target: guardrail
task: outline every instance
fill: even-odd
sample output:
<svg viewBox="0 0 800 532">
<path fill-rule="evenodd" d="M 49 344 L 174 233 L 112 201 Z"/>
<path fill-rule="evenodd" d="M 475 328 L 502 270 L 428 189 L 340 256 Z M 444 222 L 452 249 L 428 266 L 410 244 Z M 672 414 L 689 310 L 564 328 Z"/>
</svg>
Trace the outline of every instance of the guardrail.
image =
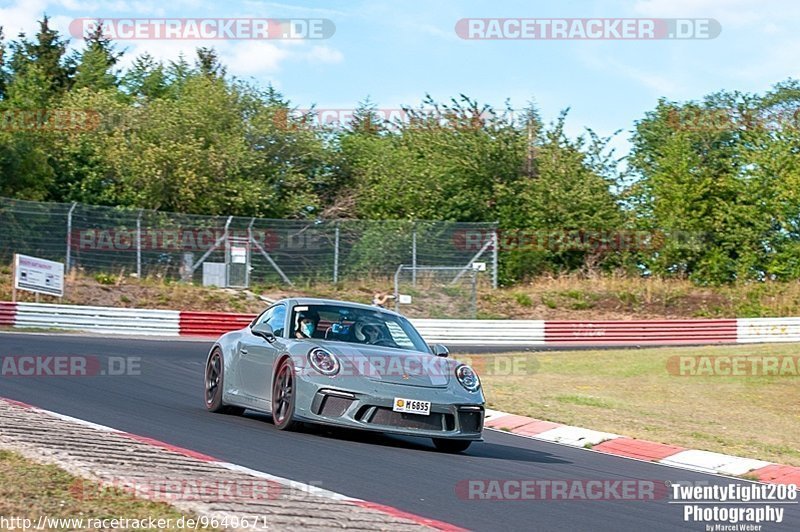
<svg viewBox="0 0 800 532">
<path fill-rule="evenodd" d="M 545 322 L 541 320 L 455 320 L 433 319 L 412 319 L 412 324 L 429 343 L 441 343 L 446 345 L 459 346 L 475 345 L 522 346 L 541 345 L 545 343 Z"/>
<path fill-rule="evenodd" d="M 592 347 L 597 346 L 687 345 L 775 342 L 800 342 L 800 318 L 745 318 L 712 320 L 551 321 L 541 320 L 459 320 L 411 319 L 427 342 L 456 346 L 507 346 L 534 347 L 544 345 Z M 97 333 L 172 336 L 195 336 L 212 337 L 246 326 L 255 316 L 250 314 L 220 313 L 66 305 L 0 302 L 0 324 L 17 328 L 62 329 Z"/>
<path fill-rule="evenodd" d="M 698 344 L 737 343 L 737 319 L 721 319 L 719 320 L 666 320 L 598 321 L 577 322 L 573 321 L 545 321 L 545 343 L 555 345 L 631 345 Z"/>
<path fill-rule="evenodd" d="M 230 313 L 216 313 L 185 311 L 181 311 L 179 321 L 181 335 L 217 336 L 226 332 L 242 328 L 247 325 L 254 319 L 255 315 Z"/>
<path fill-rule="evenodd" d="M 100 333 L 169 336 L 176 336 L 180 334 L 179 320 L 180 312 L 168 310 L 132 309 L 122 308 L 26 303 L 17 303 L 14 310 L 10 310 L 9 304 L 5 304 L 7 316 L 13 316 L 13 327 L 20 328 L 60 329 Z"/>
<path fill-rule="evenodd" d="M 16 303 L 0 302 L 0 325 L 5 326 L 13 326 L 15 321 L 16 311 Z"/>
<path fill-rule="evenodd" d="M 737 320 L 737 342 L 742 343 L 779 342 L 789 342 L 800 341 L 800 318 L 746 318 Z"/>
</svg>

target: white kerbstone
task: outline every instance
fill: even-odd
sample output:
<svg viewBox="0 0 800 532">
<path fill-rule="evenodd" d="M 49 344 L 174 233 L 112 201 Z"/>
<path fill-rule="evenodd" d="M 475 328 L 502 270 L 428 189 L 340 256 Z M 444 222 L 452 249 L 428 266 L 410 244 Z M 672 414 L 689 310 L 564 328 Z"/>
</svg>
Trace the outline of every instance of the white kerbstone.
<svg viewBox="0 0 800 532">
<path fill-rule="evenodd" d="M 510 415 L 509 413 L 490 409 L 486 408 L 485 411 L 485 421 L 489 421 L 493 420 Z"/>
<path fill-rule="evenodd" d="M 584 447 L 588 444 L 592 445 L 596 445 L 609 440 L 619 438 L 619 435 L 611 433 L 597 431 L 580 427 L 566 426 L 562 426 L 538 434 L 535 438 L 554 442 L 566 444 L 578 447 Z"/>
<path fill-rule="evenodd" d="M 742 475 L 750 471 L 763 467 L 770 464 L 770 462 L 706 451 L 698 450 L 686 450 L 660 460 L 660 463 L 698 471 L 731 475 Z"/>
</svg>

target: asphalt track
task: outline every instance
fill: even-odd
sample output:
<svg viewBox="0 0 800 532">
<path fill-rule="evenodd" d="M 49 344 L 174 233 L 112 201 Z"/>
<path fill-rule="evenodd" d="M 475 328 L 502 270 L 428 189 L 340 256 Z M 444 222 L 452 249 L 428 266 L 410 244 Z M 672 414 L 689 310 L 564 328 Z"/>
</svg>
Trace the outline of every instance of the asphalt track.
<svg viewBox="0 0 800 532">
<path fill-rule="evenodd" d="M 210 342 L 200 342 L 0 333 L 0 357 L 28 355 L 76 355 L 106 357 L 141 357 L 140 375 L 75 377 L 45 377 L 0 376 L 0 395 L 53 411 L 189 448 L 230 462 L 435 519 L 473 530 L 569 530 L 647 531 L 706 530 L 706 522 L 684 522 L 681 504 L 670 504 L 668 498 L 652 501 L 615 500 L 611 501 L 489 501 L 461 499 L 456 492 L 456 485 L 466 480 L 488 479 L 647 480 L 728 484 L 735 480 L 597 453 L 493 431 L 485 431 L 485 442 L 475 444 L 462 456 L 437 453 L 428 440 L 392 437 L 354 431 L 306 431 L 292 434 L 275 430 L 268 416 L 249 413 L 241 417 L 207 414 L 202 401 L 202 371 Z M 785 510 L 783 524 L 765 523 L 761 530 L 800 530 L 800 508 L 796 505 L 781 505 Z"/>
</svg>

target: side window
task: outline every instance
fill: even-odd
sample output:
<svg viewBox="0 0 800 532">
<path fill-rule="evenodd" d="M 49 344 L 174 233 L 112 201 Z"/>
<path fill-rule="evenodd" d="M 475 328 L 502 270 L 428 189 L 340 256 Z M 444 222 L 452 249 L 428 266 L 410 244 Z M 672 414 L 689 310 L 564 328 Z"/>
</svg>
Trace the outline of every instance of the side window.
<svg viewBox="0 0 800 532">
<path fill-rule="evenodd" d="M 270 319 L 277 307 L 271 307 L 266 310 L 260 314 L 252 324 L 255 325 L 263 323 Z"/>
<path fill-rule="evenodd" d="M 414 349 L 414 344 L 399 324 L 391 321 L 387 321 L 386 326 L 390 333 L 393 341 L 398 345 L 403 348 L 410 349 Z"/>
<path fill-rule="evenodd" d="M 286 309 L 285 305 L 279 305 L 269 311 L 270 316 L 266 317 L 266 321 L 272 328 L 277 337 L 284 337 L 284 332 L 286 313 Z"/>
</svg>

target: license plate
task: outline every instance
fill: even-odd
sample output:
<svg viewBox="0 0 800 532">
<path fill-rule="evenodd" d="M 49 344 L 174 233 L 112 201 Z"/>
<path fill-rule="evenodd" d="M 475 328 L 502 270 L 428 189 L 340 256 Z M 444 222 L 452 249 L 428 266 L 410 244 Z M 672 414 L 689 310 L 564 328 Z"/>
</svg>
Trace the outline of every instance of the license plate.
<svg viewBox="0 0 800 532">
<path fill-rule="evenodd" d="M 393 411 L 398 412 L 422 415 L 429 415 L 431 404 L 429 401 L 425 401 L 411 400 L 403 398 L 394 398 Z"/>
</svg>

